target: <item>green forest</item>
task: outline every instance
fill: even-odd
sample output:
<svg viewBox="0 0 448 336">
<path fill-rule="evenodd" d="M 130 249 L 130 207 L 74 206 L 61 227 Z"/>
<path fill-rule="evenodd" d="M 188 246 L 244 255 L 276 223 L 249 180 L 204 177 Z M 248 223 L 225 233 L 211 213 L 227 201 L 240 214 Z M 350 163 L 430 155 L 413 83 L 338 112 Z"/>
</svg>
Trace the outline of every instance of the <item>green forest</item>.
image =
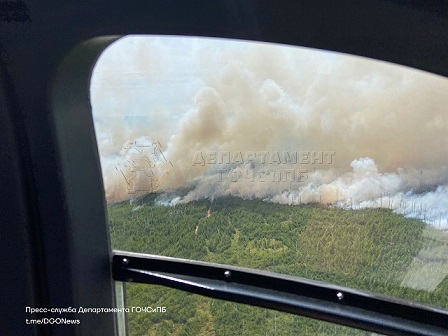
<svg viewBox="0 0 448 336">
<path fill-rule="evenodd" d="M 356 210 L 333 208 L 319 204 L 291 206 L 265 202 L 257 199 L 247 200 L 230 196 L 209 200 L 201 200 L 173 206 L 160 205 L 157 201 L 160 195 L 150 194 L 135 200 L 111 205 L 108 210 L 112 249 L 200 260 L 253 268 L 318 280 L 352 288 L 371 291 L 448 309 L 448 233 L 433 228 L 419 220 L 406 218 L 387 209 L 370 209 Z M 230 302 L 221 301 L 158 286 L 126 283 L 126 300 L 129 307 L 166 306 L 166 313 L 127 313 L 129 334 L 134 336 L 155 335 L 372 335 L 364 332 L 302 317 Z"/>
</svg>

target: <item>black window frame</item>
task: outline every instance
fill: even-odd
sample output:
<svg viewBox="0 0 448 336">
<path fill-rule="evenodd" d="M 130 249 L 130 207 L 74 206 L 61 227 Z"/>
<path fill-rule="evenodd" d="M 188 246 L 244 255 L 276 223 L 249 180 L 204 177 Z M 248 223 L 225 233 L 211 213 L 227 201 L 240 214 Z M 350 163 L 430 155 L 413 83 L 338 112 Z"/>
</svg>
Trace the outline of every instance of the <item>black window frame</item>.
<svg viewBox="0 0 448 336">
<path fill-rule="evenodd" d="M 10 307 L 2 323 L 6 326 L 2 330 L 40 335 L 60 334 L 69 335 L 113 335 L 116 331 L 114 316 L 110 314 L 80 316 L 82 323 L 74 326 L 55 325 L 27 326 L 22 322 L 28 317 L 23 306 L 48 307 L 109 307 L 115 304 L 104 192 L 90 106 L 89 93 L 91 71 L 102 51 L 121 36 L 132 34 L 157 34 L 220 37 L 280 43 L 337 51 L 388 61 L 448 76 L 448 22 L 447 5 L 442 1 L 433 1 L 425 5 L 418 1 L 388 0 L 362 2 L 351 0 L 340 3 L 320 0 L 311 2 L 289 1 L 217 1 L 195 0 L 190 2 L 170 0 L 138 1 L 131 4 L 115 0 L 106 3 L 96 0 L 81 4 L 74 0 L 56 4 L 31 0 L 18 3 L 16 7 L 2 6 L 2 18 L 14 11 L 20 14 L 16 19 L 2 22 L 0 33 L 2 114 L 8 118 L 8 124 L 2 125 L 7 131 L 9 145 L 1 144 L 2 153 L 14 148 L 12 156 L 16 168 L 8 171 L 13 178 L 1 174 L 2 180 L 11 184 L 11 189 L 1 191 L 1 198 L 4 202 L 2 228 L 9 244 L 1 244 L 2 255 L 20 257 L 6 261 L 1 286 L 7 291 L 22 289 L 18 303 L 4 303 Z"/>
</svg>

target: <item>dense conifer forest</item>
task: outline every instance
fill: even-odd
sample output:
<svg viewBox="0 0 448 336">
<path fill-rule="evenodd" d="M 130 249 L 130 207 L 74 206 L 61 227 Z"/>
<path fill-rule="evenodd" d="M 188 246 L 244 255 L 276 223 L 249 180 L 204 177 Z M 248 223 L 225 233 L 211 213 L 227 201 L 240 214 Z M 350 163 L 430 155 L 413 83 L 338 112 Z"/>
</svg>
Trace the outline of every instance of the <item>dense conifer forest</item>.
<svg viewBox="0 0 448 336">
<path fill-rule="evenodd" d="M 204 200 L 170 206 L 161 205 L 158 201 L 160 195 L 152 194 L 135 200 L 111 205 L 108 210 L 112 249 L 193 259 L 254 268 L 327 282 L 347 287 L 371 291 L 448 309 L 448 233 L 433 228 L 419 220 L 406 218 L 387 209 L 372 209 L 354 210 L 328 207 L 319 204 L 291 206 L 227 196 L 212 201 Z M 288 314 L 212 299 L 157 286 L 127 283 L 126 288 L 127 306 L 153 307 L 166 306 L 166 313 L 128 313 L 129 335 L 372 335 L 368 333 Z"/>
</svg>

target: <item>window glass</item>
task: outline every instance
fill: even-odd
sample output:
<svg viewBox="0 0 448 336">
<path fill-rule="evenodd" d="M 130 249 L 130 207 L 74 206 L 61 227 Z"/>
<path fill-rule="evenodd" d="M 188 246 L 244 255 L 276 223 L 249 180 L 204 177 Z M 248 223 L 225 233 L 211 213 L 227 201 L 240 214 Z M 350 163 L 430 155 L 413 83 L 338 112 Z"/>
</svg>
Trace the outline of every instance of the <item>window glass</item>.
<svg viewBox="0 0 448 336">
<path fill-rule="evenodd" d="M 448 89 L 447 79 L 404 67 L 342 54 L 272 44 L 216 39 L 156 36 L 129 36 L 118 41 L 104 52 L 95 67 L 91 82 L 91 100 L 106 193 L 112 245 L 114 249 L 217 262 L 283 273 L 381 293 L 447 309 L 448 279 Z"/>
<path fill-rule="evenodd" d="M 307 335 L 319 336 L 336 335 L 371 336 L 379 334 L 350 328 L 312 319 L 253 306 L 223 301 L 160 286 L 149 286 L 145 284 L 138 284 L 126 283 L 127 308 L 131 311 L 127 314 L 128 322 L 128 335 L 133 336 L 146 335 L 150 336 L 169 335 L 254 335 L 280 335 L 284 336 Z"/>
</svg>

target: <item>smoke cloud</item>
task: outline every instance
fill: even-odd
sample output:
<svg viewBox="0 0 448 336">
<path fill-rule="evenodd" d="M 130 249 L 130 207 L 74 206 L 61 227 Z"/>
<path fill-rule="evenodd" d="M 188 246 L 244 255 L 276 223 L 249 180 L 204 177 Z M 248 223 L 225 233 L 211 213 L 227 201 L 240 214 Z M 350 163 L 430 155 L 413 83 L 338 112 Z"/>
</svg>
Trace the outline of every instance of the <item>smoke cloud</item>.
<svg viewBox="0 0 448 336">
<path fill-rule="evenodd" d="M 358 57 L 276 45 L 219 40 L 152 37 L 129 37 L 119 41 L 103 54 L 94 71 L 91 89 L 92 105 L 108 203 L 134 197 L 125 185 L 123 176 L 139 170 L 138 156 L 140 143 L 158 144 L 163 158 L 153 164 L 151 174 L 164 180 L 158 186 L 157 192 L 165 192 L 167 204 L 231 195 L 287 204 L 320 203 L 348 208 L 385 207 L 408 216 L 420 218 L 437 227 L 448 228 L 448 83 L 446 79 L 411 69 Z M 166 173 L 159 167 L 167 162 L 173 167 Z M 189 188 L 185 195 L 176 193 L 179 188 Z"/>
</svg>

